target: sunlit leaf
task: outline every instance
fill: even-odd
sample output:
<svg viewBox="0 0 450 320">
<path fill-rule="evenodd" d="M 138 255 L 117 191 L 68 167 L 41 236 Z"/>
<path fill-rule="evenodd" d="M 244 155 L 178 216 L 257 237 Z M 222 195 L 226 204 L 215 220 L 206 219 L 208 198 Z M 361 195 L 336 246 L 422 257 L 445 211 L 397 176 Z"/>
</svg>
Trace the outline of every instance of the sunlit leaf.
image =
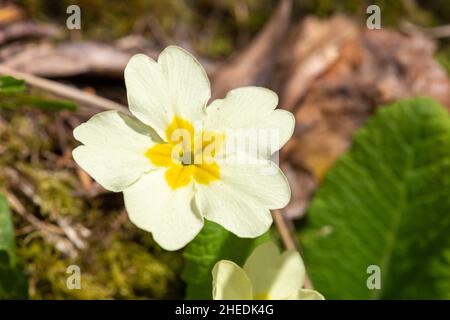
<svg viewBox="0 0 450 320">
<path fill-rule="evenodd" d="M 27 288 L 28 290 L 27 278 L 24 273 L 23 269 L 15 254 L 14 234 L 11 219 L 11 214 L 4 196 L 0 195 L 0 299 L 22 299 L 27 298 Z"/>
<path fill-rule="evenodd" d="M 420 98 L 402 101 L 383 108 L 360 130 L 355 134 L 351 150 L 340 158 L 326 176 L 312 203 L 308 215 L 307 227 L 301 238 L 305 253 L 305 261 L 316 289 L 329 299 L 450 299 L 450 118 L 446 109 L 429 99 Z M 367 285 L 368 274 L 366 269 L 371 265 L 379 266 L 381 273 L 381 288 L 370 290 Z"/>
</svg>

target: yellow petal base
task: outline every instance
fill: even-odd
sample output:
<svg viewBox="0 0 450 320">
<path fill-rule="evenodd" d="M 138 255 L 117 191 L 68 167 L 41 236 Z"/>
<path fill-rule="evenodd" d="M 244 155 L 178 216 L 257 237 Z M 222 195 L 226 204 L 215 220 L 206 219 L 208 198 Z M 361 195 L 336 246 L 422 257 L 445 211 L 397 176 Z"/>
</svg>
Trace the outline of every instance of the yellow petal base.
<svg viewBox="0 0 450 320">
<path fill-rule="evenodd" d="M 168 184 L 173 190 L 188 185 L 194 179 L 197 183 L 204 184 L 208 184 L 216 180 L 220 179 L 220 172 L 219 167 L 214 160 L 214 155 L 224 139 L 223 135 L 204 131 L 200 134 L 196 136 L 192 124 L 188 121 L 179 117 L 175 116 L 166 129 L 166 137 L 167 143 L 163 143 L 157 144 L 147 150 L 144 154 L 154 166 L 167 168 L 165 174 L 165 178 Z"/>
</svg>

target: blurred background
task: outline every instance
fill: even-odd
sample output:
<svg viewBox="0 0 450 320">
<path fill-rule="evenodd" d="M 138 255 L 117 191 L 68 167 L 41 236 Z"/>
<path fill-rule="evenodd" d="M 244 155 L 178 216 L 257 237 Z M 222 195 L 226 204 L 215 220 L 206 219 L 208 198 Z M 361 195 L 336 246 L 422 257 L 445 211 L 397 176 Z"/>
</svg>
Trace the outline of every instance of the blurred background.
<svg viewBox="0 0 450 320">
<path fill-rule="evenodd" d="M 429 96 L 445 106 L 450 106 L 450 7 L 445 0 L 426 1 L 412 0 L 386 1 L 276 0 L 147 0 L 125 1 L 93 0 L 65 1 L 26 0 L 22 1 L 0 1 L 0 74 L 27 80 L 25 84 L 6 77 L 0 78 L 0 189 L 10 209 L 15 233 L 15 257 L 27 275 L 26 290 L 30 299 L 160 299 L 185 297 L 186 282 L 181 276 L 186 262 L 182 252 L 166 252 L 154 243 L 150 234 L 139 230 L 130 223 L 123 206 L 122 195 L 105 191 L 73 162 L 71 151 L 77 144 L 72 135 L 73 128 L 94 114 L 109 109 L 120 109 L 127 105 L 123 74 L 125 65 L 133 54 L 143 52 L 154 58 L 168 44 L 177 44 L 191 51 L 205 67 L 212 80 L 213 97 L 221 97 L 232 88 L 248 85 L 259 85 L 271 88 L 279 94 L 281 107 L 294 113 L 297 123 L 294 135 L 281 152 L 281 167 L 290 181 L 293 197 L 283 213 L 294 235 L 303 229 L 312 198 L 335 161 L 350 148 L 352 135 L 375 113 L 378 106 L 414 96 Z M 67 286 L 67 265 L 78 265 L 82 271 L 83 290 L 70 290 Z M 381 8 L 381 30 L 368 30 L 366 8 L 372 3 Z M 77 4 L 81 11 L 81 28 L 69 30 L 66 25 L 68 6 Z M 16 272 L 0 266 L 0 278 L 16 279 Z M 438 212 L 448 217 L 448 205 Z M 21 282 L 14 280 L 9 289 Z M 108 100 L 94 100 L 97 95 Z"/>
</svg>

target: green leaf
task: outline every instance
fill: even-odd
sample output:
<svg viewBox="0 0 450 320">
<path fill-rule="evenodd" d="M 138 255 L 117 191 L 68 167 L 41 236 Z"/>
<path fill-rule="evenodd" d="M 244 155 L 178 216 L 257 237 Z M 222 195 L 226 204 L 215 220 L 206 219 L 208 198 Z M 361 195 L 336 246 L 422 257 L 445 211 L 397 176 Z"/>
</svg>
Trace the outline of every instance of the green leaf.
<svg viewBox="0 0 450 320">
<path fill-rule="evenodd" d="M 200 234 L 185 248 L 184 255 L 186 260 L 185 267 L 182 276 L 187 285 L 186 294 L 186 299 L 212 299 L 212 277 L 211 272 L 216 262 L 223 259 L 232 261 L 242 266 L 246 259 L 257 245 L 270 240 L 270 236 L 269 232 L 255 239 L 247 239 L 239 238 L 226 230 L 219 225 L 209 221 L 205 221 L 205 225 Z"/>
<path fill-rule="evenodd" d="M 28 285 L 27 280 L 22 267 L 15 254 L 14 233 L 11 218 L 11 214 L 4 196 L 0 195 L 0 299 L 23 299 L 27 298 Z"/>
<path fill-rule="evenodd" d="M 399 102 L 381 109 L 366 125 L 355 134 L 351 150 L 340 158 L 326 176 L 325 180 L 314 198 L 309 211 L 306 231 L 300 235 L 305 252 L 305 261 L 315 287 L 328 299 L 450 299 L 450 117 L 445 109 L 431 99 L 419 98 Z M 378 265 L 381 271 L 381 290 L 368 290 L 366 283 L 368 276 L 367 269 L 369 265 Z"/>
<path fill-rule="evenodd" d="M 69 101 L 63 100 L 49 99 L 33 96 L 22 96 L 21 99 L 22 103 L 41 109 L 47 111 L 59 111 L 66 110 L 75 111 L 79 108 L 77 104 Z"/>
<path fill-rule="evenodd" d="M 26 105 L 48 111 L 59 111 L 66 110 L 75 111 L 79 108 L 77 104 L 67 100 L 51 99 L 30 95 L 26 92 L 27 88 L 25 81 L 9 76 L 0 76 L 0 107 L 7 109 L 14 109 Z"/>
<path fill-rule="evenodd" d="M 0 250 L 11 252 L 14 248 L 14 235 L 13 226 L 11 220 L 11 215 L 5 198 L 0 194 Z"/>
<path fill-rule="evenodd" d="M 15 93 L 20 93 L 24 92 L 27 88 L 25 82 L 22 80 L 17 79 L 10 76 L 0 76 L 0 93 L 8 94 Z"/>
</svg>

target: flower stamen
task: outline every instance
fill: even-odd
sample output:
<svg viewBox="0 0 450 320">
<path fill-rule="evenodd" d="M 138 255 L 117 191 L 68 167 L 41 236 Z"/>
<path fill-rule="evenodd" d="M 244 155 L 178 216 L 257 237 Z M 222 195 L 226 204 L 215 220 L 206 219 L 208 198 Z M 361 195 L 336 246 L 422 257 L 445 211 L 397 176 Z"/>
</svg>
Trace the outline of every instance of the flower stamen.
<svg viewBox="0 0 450 320">
<path fill-rule="evenodd" d="M 218 149 L 224 140 L 224 135 L 212 132 L 204 131 L 197 135 L 194 134 L 194 130 L 192 125 L 188 120 L 175 116 L 171 123 L 167 126 L 166 133 L 167 143 L 156 144 L 145 152 L 145 155 L 154 166 L 168 168 L 165 173 L 165 177 L 168 184 L 173 190 L 187 185 L 191 182 L 192 178 L 198 183 L 203 184 L 208 184 L 216 180 L 220 179 L 220 172 L 219 167 L 214 159 Z"/>
</svg>

